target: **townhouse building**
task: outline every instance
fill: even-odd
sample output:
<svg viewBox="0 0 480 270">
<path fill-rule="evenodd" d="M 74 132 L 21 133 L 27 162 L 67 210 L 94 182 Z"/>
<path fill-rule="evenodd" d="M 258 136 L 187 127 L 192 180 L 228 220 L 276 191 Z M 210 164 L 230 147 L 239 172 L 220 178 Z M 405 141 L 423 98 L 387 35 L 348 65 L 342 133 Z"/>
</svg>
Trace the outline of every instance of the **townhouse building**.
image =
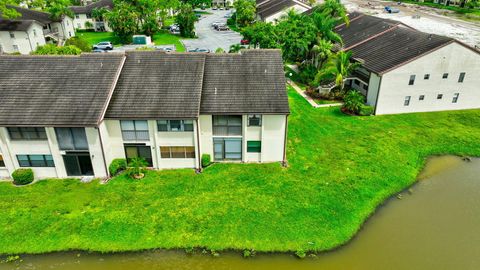
<svg viewBox="0 0 480 270">
<path fill-rule="evenodd" d="M 8 71 L 0 76 L 0 93 L 5 100 L 0 110 L 0 177 L 8 177 L 16 168 L 27 167 L 33 168 L 36 178 L 57 177 L 108 176 L 108 166 L 114 158 L 144 158 L 151 168 L 160 169 L 181 168 L 201 168 L 201 155 L 210 154 L 214 162 L 283 162 L 287 158 L 285 153 L 287 122 L 289 109 L 280 50 L 247 50 L 237 54 L 210 54 L 147 52 L 129 52 L 125 54 L 84 54 L 80 56 L 0 56 L 0 67 Z"/>
<path fill-rule="evenodd" d="M 84 30 L 92 29 L 95 31 L 108 32 L 112 31 L 107 22 L 105 18 L 101 17 L 95 18 L 93 14 L 95 10 L 103 9 L 101 8 L 112 10 L 114 5 L 113 0 L 100 0 L 81 6 L 69 6 L 70 10 L 74 13 L 73 21 L 75 29 L 79 29 Z"/>
</svg>

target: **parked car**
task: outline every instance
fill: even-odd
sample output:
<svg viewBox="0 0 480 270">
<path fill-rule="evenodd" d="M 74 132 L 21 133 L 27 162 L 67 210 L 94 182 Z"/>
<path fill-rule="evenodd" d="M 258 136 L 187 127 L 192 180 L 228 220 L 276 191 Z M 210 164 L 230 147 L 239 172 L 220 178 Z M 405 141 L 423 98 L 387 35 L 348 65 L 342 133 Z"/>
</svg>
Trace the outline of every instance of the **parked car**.
<svg viewBox="0 0 480 270">
<path fill-rule="evenodd" d="M 241 45 L 248 45 L 249 44 L 249 40 L 245 39 L 242 39 L 240 42 Z"/>
<path fill-rule="evenodd" d="M 227 6 L 226 5 L 225 10 L 230 10 L 230 8 L 231 7 Z"/>
<path fill-rule="evenodd" d="M 165 46 L 166 45 L 162 46 L 154 46 L 155 50 L 167 52 L 172 52 L 176 51 L 176 49 L 174 45 L 169 46 Z"/>
<path fill-rule="evenodd" d="M 214 6 L 213 5 L 212 10 L 217 10 L 217 8 L 218 7 Z"/>
<path fill-rule="evenodd" d="M 219 7 L 219 10 L 224 10 L 224 8 L 223 7 Z"/>
<path fill-rule="evenodd" d="M 208 49 L 201 48 L 197 48 L 195 49 L 190 50 L 187 52 L 191 52 L 204 53 L 210 53 L 210 50 Z"/>
<path fill-rule="evenodd" d="M 98 50 L 96 49 L 105 50 L 113 50 L 113 44 L 110 42 L 101 42 L 93 46 L 93 50 Z"/>
<path fill-rule="evenodd" d="M 223 24 L 222 25 L 218 25 L 216 29 L 218 31 L 225 31 L 229 30 L 229 27 L 227 25 Z"/>
<path fill-rule="evenodd" d="M 394 7 L 386 6 L 385 9 L 386 12 L 391 13 L 399 13 L 400 11 L 399 9 Z"/>
<path fill-rule="evenodd" d="M 226 26 L 226 23 L 218 23 L 220 24 L 216 24 L 214 27 L 215 30 L 218 30 L 219 27 L 223 27 Z"/>
<path fill-rule="evenodd" d="M 215 28 L 217 25 L 223 23 L 219 21 L 216 21 L 212 23 L 211 26 Z"/>
<path fill-rule="evenodd" d="M 199 20 L 202 16 L 202 15 L 197 13 L 195 15 Z"/>
</svg>

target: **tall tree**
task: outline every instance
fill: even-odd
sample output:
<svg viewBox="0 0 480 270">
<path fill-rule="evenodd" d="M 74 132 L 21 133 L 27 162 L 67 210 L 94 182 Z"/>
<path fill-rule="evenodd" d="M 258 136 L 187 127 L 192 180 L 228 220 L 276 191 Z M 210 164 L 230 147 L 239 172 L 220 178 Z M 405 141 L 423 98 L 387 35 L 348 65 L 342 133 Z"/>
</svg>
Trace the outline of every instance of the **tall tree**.
<svg viewBox="0 0 480 270">
<path fill-rule="evenodd" d="M 120 40 L 122 42 L 130 42 L 133 35 L 139 32 L 139 15 L 135 7 L 126 1 L 115 1 L 115 5 L 113 10 L 109 12 L 105 16 L 108 21 L 110 26 L 115 34 Z"/>
<path fill-rule="evenodd" d="M 14 6 L 18 5 L 20 0 L 0 0 L 0 13 L 2 13 L 2 17 L 9 19 L 12 19 L 18 17 L 20 14 L 14 9 L 8 7 L 8 5 L 14 5 Z"/>
<path fill-rule="evenodd" d="M 337 19 L 343 20 L 344 23 L 349 24 L 349 19 L 347 11 L 344 5 L 342 4 L 341 4 L 340 0 L 325 0 L 325 2 L 321 4 L 316 7 L 314 7 L 314 12 L 318 11 L 324 15 L 339 20 Z"/>
<path fill-rule="evenodd" d="M 236 22 L 238 26 L 243 27 L 250 25 L 255 20 L 256 12 L 256 2 L 253 0 L 236 0 L 233 5 L 234 5 L 235 10 L 236 14 Z"/>
<path fill-rule="evenodd" d="M 187 4 L 181 4 L 179 10 L 179 11 L 175 19 L 175 22 L 179 25 L 180 31 L 180 35 L 183 37 L 188 37 L 190 38 L 195 36 L 194 27 L 194 23 L 196 22 L 197 18 L 195 14 L 191 5 Z"/>
<path fill-rule="evenodd" d="M 334 79 L 337 87 L 339 87 L 342 91 L 344 88 L 345 79 L 361 64 L 357 63 L 352 63 L 351 60 L 352 53 L 350 51 L 346 52 L 345 51 L 341 51 L 331 57 L 325 68 L 318 73 L 316 77 L 316 81 L 320 82 L 325 79 Z"/>
<path fill-rule="evenodd" d="M 323 39 L 331 41 L 331 42 L 343 44 L 343 42 L 341 36 L 337 33 L 334 30 L 337 20 L 329 16 L 317 11 L 314 11 L 311 16 L 313 20 L 318 31 L 318 36 Z"/>
<path fill-rule="evenodd" d="M 310 58 L 311 60 L 311 64 L 317 69 L 321 68 L 326 60 L 331 56 L 332 52 L 333 45 L 329 40 L 325 40 L 320 38 L 317 39 L 317 44 L 315 44 L 312 48 L 310 52 L 311 54 Z"/>
<path fill-rule="evenodd" d="M 246 39 L 256 48 L 258 46 L 261 48 L 276 48 L 279 46 L 278 41 L 278 37 L 273 24 L 265 22 L 257 22 L 253 24 L 242 29 L 241 33 L 244 37 Z"/>
</svg>

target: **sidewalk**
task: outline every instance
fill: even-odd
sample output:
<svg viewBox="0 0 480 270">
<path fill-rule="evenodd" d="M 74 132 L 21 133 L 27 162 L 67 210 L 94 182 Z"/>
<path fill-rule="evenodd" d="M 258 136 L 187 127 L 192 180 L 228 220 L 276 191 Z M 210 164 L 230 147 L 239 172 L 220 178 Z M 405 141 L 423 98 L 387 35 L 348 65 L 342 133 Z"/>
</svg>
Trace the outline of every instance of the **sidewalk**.
<svg viewBox="0 0 480 270">
<path fill-rule="evenodd" d="M 306 94 L 304 90 L 303 90 L 296 84 L 292 81 L 288 79 L 287 78 L 287 83 L 295 89 L 297 93 L 299 93 L 302 97 L 306 98 L 305 99 L 312 107 L 316 108 L 329 107 L 336 106 L 340 106 L 343 104 L 341 103 L 322 104 L 322 105 L 316 103 L 311 97 Z"/>
</svg>

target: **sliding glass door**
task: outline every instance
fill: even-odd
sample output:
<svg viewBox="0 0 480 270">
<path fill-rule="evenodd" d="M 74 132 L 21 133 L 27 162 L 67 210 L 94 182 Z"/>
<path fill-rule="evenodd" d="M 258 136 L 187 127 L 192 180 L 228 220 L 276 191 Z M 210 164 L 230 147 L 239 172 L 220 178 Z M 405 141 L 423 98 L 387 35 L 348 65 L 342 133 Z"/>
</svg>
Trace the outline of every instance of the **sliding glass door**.
<svg viewBox="0 0 480 270">
<path fill-rule="evenodd" d="M 147 162 L 149 167 L 153 167 L 153 163 L 151 151 L 150 146 L 143 145 L 129 144 L 125 144 L 124 147 L 125 147 L 125 151 L 127 162 L 128 163 L 134 158 L 138 157 L 142 158 Z"/>
<path fill-rule="evenodd" d="M 242 138 L 214 138 L 214 159 L 218 161 L 221 160 L 242 160 Z"/>
<path fill-rule="evenodd" d="M 66 170 L 68 176 L 87 176 L 94 175 L 94 173 L 89 153 L 68 153 L 64 155 L 63 154 L 63 158 Z"/>
</svg>

